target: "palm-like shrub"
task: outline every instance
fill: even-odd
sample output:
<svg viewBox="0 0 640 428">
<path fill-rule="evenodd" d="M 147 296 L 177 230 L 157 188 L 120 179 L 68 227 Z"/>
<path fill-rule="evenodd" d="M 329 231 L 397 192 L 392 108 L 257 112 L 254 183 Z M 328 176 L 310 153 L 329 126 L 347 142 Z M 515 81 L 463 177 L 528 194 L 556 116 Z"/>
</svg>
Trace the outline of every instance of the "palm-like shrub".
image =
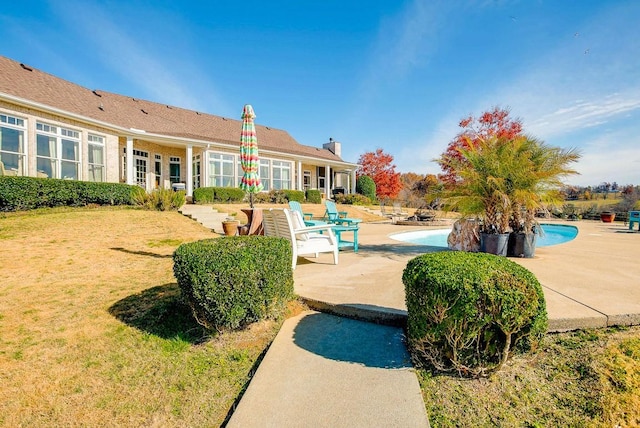
<svg viewBox="0 0 640 428">
<path fill-rule="evenodd" d="M 447 159 L 448 165 L 453 168 L 459 180 L 444 191 L 445 206 L 459 211 L 465 216 L 481 217 L 482 221 L 482 233 L 506 233 L 510 230 L 531 232 L 535 224 L 535 211 L 549 202 L 556 200 L 559 194 L 557 190 L 561 184 L 561 178 L 577 172 L 568 166 L 579 159 L 579 153 L 572 149 L 563 149 L 549 146 L 533 138 L 525 137 L 517 137 L 512 139 L 496 138 L 481 140 L 465 149 L 460 149 L 461 157 L 453 160 Z"/>
<path fill-rule="evenodd" d="M 559 189 L 563 184 L 561 179 L 569 175 L 578 173 L 568 166 L 579 159 L 580 155 L 575 149 L 565 149 L 550 146 L 536 139 L 523 137 L 512 140 L 511 144 L 513 148 L 516 169 L 512 172 L 511 181 L 511 198 L 512 207 L 511 228 L 516 232 L 533 233 L 536 224 L 535 215 L 536 211 L 548 205 L 561 203 L 562 199 Z"/>
<path fill-rule="evenodd" d="M 480 140 L 477 145 L 464 149 L 460 149 L 461 157 L 450 162 L 460 180 L 446 189 L 444 193 L 445 208 L 458 210 L 464 216 L 476 216 L 482 219 L 482 232 L 489 233 L 508 233 L 511 206 L 510 191 L 511 180 L 509 180 L 514 161 L 509 145 L 510 140 L 493 138 L 488 140 Z"/>
</svg>

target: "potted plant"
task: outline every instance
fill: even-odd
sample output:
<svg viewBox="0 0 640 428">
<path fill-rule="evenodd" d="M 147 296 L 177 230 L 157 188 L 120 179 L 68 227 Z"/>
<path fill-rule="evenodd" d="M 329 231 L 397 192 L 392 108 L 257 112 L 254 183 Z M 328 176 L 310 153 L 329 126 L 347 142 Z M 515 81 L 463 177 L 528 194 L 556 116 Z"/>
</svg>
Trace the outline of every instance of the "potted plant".
<svg viewBox="0 0 640 428">
<path fill-rule="evenodd" d="M 509 222 L 511 207 L 511 202 L 508 192 L 508 187 L 509 153 L 508 140 L 493 138 L 486 140 L 482 140 L 466 149 L 461 149 L 462 158 L 451 160 L 449 164 L 454 166 L 455 172 L 459 180 L 444 190 L 444 202 L 446 207 L 460 211 L 464 218 L 479 218 L 480 246 L 480 251 L 500 255 L 506 255 L 509 235 Z"/>
<path fill-rule="evenodd" d="M 537 235 L 542 233 L 542 229 L 536 218 L 536 212 L 548 206 L 560 203 L 563 198 L 558 190 L 562 185 L 560 178 L 577 172 L 568 167 L 570 163 L 577 161 L 579 155 L 576 151 L 563 149 L 549 146 L 533 138 L 527 137 L 519 137 L 511 141 L 512 153 L 512 170 L 508 179 L 510 184 L 508 192 L 513 203 L 510 223 L 512 230 L 508 252 L 509 256 L 530 258 L 534 256 Z M 568 219 L 578 219 L 579 210 L 570 204 L 565 206 L 563 213 L 568 215 Z"/>
<path fill-rule="evenodd" d="M 607 223 L 611 223 L 614 221 L 615 217 L 615 212 L 611 211 L 602 211 L 600 214 L 601 221 Z"/>
<path fill-rule="evenodd" d="M 560 195 L 557 190 L 561 185 L 560 177 L 576 172 L 567 166 L 579 158 L 579 154 L 573 150 L 550 147 L 532 138 L 521 136 L 514 138 L 493 138 L 478 141 L 464 149 L 459 149 L 460 159 L 454 158 L 446 159 L 448 166 L 453 168 L 457 180 L 445 190 L 446 201 L 449 207 L 455 207 L 465 216 L 474 215 L 483 219 L 480 229 L 481 251 L 503 255 L 507 254 L 509 233 L 514 232 L 513 242 L 522 239 L 522 251 L 517 251 L 519 256 L 532 257 L 535 247 L 536 233 L 541 230 L 535 218 L 535 212 L 550 202 L 557 201 Z"/>
<path fill-rule="evenodd" d="M 233 216 L 228 216 L 222 223 L 223 229 L 226 236 L 235 236 L 238 232 L 239 220 L 238 220 Z"/>
</svg>

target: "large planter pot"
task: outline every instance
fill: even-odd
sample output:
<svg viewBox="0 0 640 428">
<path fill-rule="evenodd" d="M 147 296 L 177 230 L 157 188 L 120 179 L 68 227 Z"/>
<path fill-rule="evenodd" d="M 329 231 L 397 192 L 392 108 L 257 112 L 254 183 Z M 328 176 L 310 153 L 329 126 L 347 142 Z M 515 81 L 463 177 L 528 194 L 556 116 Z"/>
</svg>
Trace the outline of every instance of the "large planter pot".
<svg viewBox="0 0 640 428">
<path fill-rule="evenodd" d="M 480 251 L 486 253 L 498 255 L 502 256 L 506 256 L 508 248 L 509 235 L 508 233 L 502 234 L 496 234 L 480 233 Z"/>
<path fill-rule="evenodd" d="M 509 236 L 509 241 L 507 255 L 511 257 L 518 257 L 531 258 L 535 256 L 536 237 L 536 233 L 511 233 Z"/>
<path fill-rule="evenodd" d="M 615 217 L 615 213 L 611 212 L 602 212 L 600 215 L 601 221 L 607 223 L 611 223 L 614 221 Z"/>
<path fill-rule="evenodd" d="M 226 236 L 235 236 L 238 232 L 239 221 L 235 220 L 231 221 L 223 221 L 222 224 L 224 232 Z"/>
</svg>

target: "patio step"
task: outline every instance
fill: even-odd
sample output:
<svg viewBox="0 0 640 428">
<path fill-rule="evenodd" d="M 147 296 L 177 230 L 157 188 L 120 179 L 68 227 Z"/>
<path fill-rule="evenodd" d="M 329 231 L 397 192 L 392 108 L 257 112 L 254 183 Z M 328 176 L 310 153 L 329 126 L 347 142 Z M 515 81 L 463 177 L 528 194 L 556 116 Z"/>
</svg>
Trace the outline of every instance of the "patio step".
<svg viewBox="0 0 640 428">
<path fill-rule="evenodd" d="M 184 215 L 202 224 L 203 226 L 208 228 L 217 233 L 224 234 L 222 223 L 228 216 L 228 213 L 220 212 L 208 205 L 204 205 L 184 204 L 178 211 Z"/>
</svg>

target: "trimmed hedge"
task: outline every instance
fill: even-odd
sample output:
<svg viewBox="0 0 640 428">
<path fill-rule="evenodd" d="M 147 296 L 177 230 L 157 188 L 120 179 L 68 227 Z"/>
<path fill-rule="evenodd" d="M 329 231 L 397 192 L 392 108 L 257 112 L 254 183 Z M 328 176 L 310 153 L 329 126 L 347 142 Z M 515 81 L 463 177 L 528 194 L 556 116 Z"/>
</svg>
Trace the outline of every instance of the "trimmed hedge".
<svg viewBox="0 0 640 428">
<path fill-rule="evenodd" d="M 283 194 L 284 193 L 287 200 L 288 201 L 296 201 L 301 203 L 304 202 L 305 198 L 305 193 L 304 191 L 294 190 L 283 190 Z"/>
<path fill-rule="evenodd" d="M 45 207 L 68 206 L 84 206 L 89 204 L 108 205 L 134 205 L 134 196 L 143 191 L 140 187 L 118 183 L 103 183 L 30 177 L 8 176 L 1 176 L 0 181 L 0 211 L 12 211 L 27 210 Z"/>
<path fill-rule="evenodd" d="M 409 347 L 414 361 L 419 365 L 442 371 L 457 371 L 460 375 L 474 377 L 485 376 L 501 367 L 515 350 L 526 351 L 537 345 L 546 332 L 547 326 L 546 306 L 541 286 L 531 272 L 507 258 L 482 253 L 452 252 L 447 251 L 422 255 L 410 260 L 403 273 L 408 313 L 407 331 Z"/>
<path fill-rule="evenodd" d="M 241 188 L 227 187 L 202 187 L 194 190 L 193 195 L 193 199 L 194 203 L 231 203 L 242 202 L 245 196 L 245 192 Z"/>
<path fill-rule="evenodd" d="M 363 195 L 355 193 L 357 194 L 336 195 L 334 199 L 336 203 L 350 205 L 359 205 L 364 206 L 372 204 L 372 201 L 367 197 Z"/>
<path fill-rule="evenodd" d="M 201 187 L 193 190 L 193 195 L 192 199 L 194 203 L 214 203 L 214 187 Z"/>
<path fill-rule="evenodd" d="M 307 189 L 305 193 L 306 202 L 308 203 L 317 204 L 321 204 L 322 202 L 322 198 L 321 193 L 319 190 L 313 189 Z"/>
<path fill-rule="evenodd" d="M 287 302 L 293 298 L 293 273 L 291 263 L 292 251 L 290 242 L 283 238 L 260 236 L 236 236 L 198 241 L 180 245 L 174 253 L 174 273 L 182 293 L 191 307 L 193 313 L 198 322 L 207 328 L 216 330 L 235 329 L 261 319 L 277 317 L 285 310 Z"/>
</svg>

